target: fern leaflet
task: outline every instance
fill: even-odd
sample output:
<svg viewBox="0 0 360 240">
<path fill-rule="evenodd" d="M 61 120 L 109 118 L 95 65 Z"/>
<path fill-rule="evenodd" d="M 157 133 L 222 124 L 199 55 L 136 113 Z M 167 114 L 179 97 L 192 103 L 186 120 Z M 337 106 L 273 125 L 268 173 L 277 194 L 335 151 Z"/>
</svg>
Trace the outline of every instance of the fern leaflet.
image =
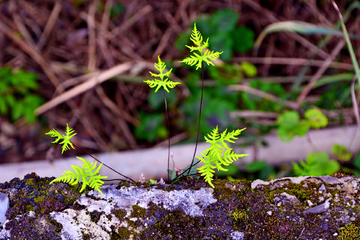
<svg viewBox="0 0 360 240">
<path fill-rule="evenodd" d="M 156 69 L 161 73 L 157 74 L 150 72 L 151 76 L 156 77 L 161 79 L 147 80 L 143 81 L 148 84 L 150 88 L 152 88 L 156 87 L 155 92 L 156 92 L 162 87 L 168 92 L 169 92 L 168 88 L 173 88 L 177 85 L 181 83 L 177 82 L 174 82 L 168 79 L 169 76 L 172 70 L 171 68 L 168 72 L 164 73 L 164 71 L 166 67 L 165 63 L 161 61 L 160 56 L 158 56 L 158 63 L 155 63 L 154 65 Z"/>
<path fill-rule="evenodd" d="M 204 42 L 203 43 L 203 38 L 201 34 L 197 29 L 195 24 L 194 23 L 194 28 L 190 38 L 192 42 L 197 46 L 195 47 L 186 45 L 190 50 L 190 52 L 197 51 L 201 54 L 194 53 L 190 56 L 179 62 L 182 62 L 191 66 L 197 65 L 196 66 L 196 70 L 202 67 L 202 62 L 204 62 L 210 65 L 214 66 L 214 64 L 210 61 L 213 61 L 217 59 L 223 52 L 216 52 L 208 50 L 207 47 L 209 46 L 208 39 Z"/>
<path fill-rule="evenodd" d="M 101 190 L 100 189 L 104 182 L 100 179 L 104 179 L 108 177 L 106 176 L 101 176 L 99 172 L 102 166 L 102 164 L 100 164 L 98 168 L 96 168 L 97 164 L 97 162 L 89 162 L 84 159 L 85 158 L 77 157 L 79 159 L 83 162 L 83 166 L 80 168 L 81 167 L 75 165 L 71 165 L 72 169 L 73 167 L 74 172 L 67 170 L 61 177 L 57 178 L 50 182 L 50 184 L 54 183 L 55 182 L 63 182 L 68 183 L 72 185 L 74 185 L 82 181 L 82 186 L 80 190 L 80 193 L 88 186 L 96 190 L 102 194 Z"/>
<path fill-rule="evenodd" d="M 62 149 L 62 153 L 65 151 L 70 149 L 71 146 L 74 150 L 75 149 L 73 145 L 70 140 L 72 137 L 76 135 L 76 133 L 74 133 L 74 130 L 68 126 L 68 123 L 66 128 L 65 135 L 61 135 L 58 131 L 54 129 L 49 131 L 49 132 L 44 134 L 49 135 L 52 137 L 56 137 L 58 138 L 51 143 L 56 143 L 63 139 L 63 141 L 58 144 L 63 144 Z"/>
<path fill-rule="evenodd" d="M 233 152 L 231 148 L 227 145 L 225 141 L 232 143 L 234 143 L 233 139 L 237 139 L 236 136 L 240 134 L 245 128 L 236 130 L 228 133 L 226 129 L 221 135 L 218 131 L 218 125 L 206 138 L 206 142 L 211 143 L 211 145 L 207 150 L 201 152 L 202 157 L 196 156 L 200 161 L 204 163 L 203 167 L 197 168 L 199 172 L 204 178 L 207 183 L 214 188 L 214 185 L 212 184 L 213 176 L 215 171 L 215 167 L 218 171 L 228 171 L 222 165 L 226 166 L 237 160 L 241 157 L 247 156 L 249 154 L 237 154 Z"/>
</svg>

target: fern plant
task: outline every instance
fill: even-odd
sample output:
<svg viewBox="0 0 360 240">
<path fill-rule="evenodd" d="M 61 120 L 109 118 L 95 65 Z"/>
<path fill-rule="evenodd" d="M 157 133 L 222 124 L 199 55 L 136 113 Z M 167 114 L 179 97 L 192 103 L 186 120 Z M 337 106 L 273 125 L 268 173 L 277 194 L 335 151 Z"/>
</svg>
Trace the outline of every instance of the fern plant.
<svg viewBox="0 0 360 240">
<path fill-rule="evenodd" d="M 165 104 L 165 108 L 167 124 L 168 128 L 168 168 L 169 170 L 170 160 L 170 130 L 168 114 L 167 106 L 167 102 L 166 98 L 165 91 L 169 92 L 168 88 L 173 88 L 177 85 L 181 83 L 177 82 L 174 82 L 168 79 L 169 76 L 172 70 L 171 68 L 168 72 L 163 72 L 166 68 L 166 66 L 164 62 L 162 62 L 160 56 L 158 56 L 158 63 L 155 63 L 154 66 L 159 72 L 159 74 L 155 74 L 150 71 L 151 76 L 156 77 L 161 79 L 147 80 L 143 81 L 148 84 L 150 88 L 152 88 L 156 87 L 155 92 L 157 92 L 162 86 L 163 88 L 163 92 Z M 170 174 L 168 171 L 168 182 L 170 179 Z"/>
<path fill-rule="evenodd" d="M 79 166 L 71 165 L 71 166 L 75 172 L 70 171 L 66 171 L 62 176 L 53 180 L 50 184 L 57 182 L 63 182 L 68 183 L 72 185 L 82 182 L 82 187 L 79 192 L 81 192 L 88 186 L 98 191 L 102 194 L 100 190 L 104 182 L 101 179 L 107 178 L 107 176 L 102 176 L 98 173 L 103 165 L 107 167 L 122 176 L 135 183 L 135 181 L 128 177 L 115 170 L 109 166 L 103 163 L 99 160 L 90 154 L 87 154 L 97 161 L 101 163 L 97 169 L 97 162 L 91 163 L 80 157 L 76 157 L 83 162 L 83 166 L 80 168 Z M 44 134 L 58 138 L 51 143 L 58 143 L 61 139 L 64 140 L 58 144 L 62 144 L 62 153 L 67 150 L 71 148 L 75 149 L 76 145 L 71 142 L 71 140 L 76 134 L 73 129 L 67 124 L 65 135 L 60 134 L 57 130 L 53 129 Z"/>
<path fill-rule="evenodd" d="M 80 167 L 75 165 L 71 165 L 72 169 L 73 167 L 74 172 L 69 170 L 65 171 L 62 176 L 57 178 L 50 182 L 50 184 L 54 183 L 55 182 L 63 182 L 68 183 L 72 185 L 74 185 L 80 182 L 81 181 L 82 182 L 82 186 L 80 190 L 80 193 L 84 191 L 87 186 L 89 186 L 94 189 L 103 194 L 100 189 L 104 183 L 102 180 L 103 179 L 107 178 L 107 176 L 101 176 L 99 172 L 103 164 L 100 164 L 98 168 L 96 168 L 97 164 L 97 162 L 92 162 L 94 163 L 89 162 L 83 158 L 79 157 L 76 158 L 80 159 L 83 163 L 83 165 L 80 169 Z"/>
<path fill-rule="evenodd" d="M 232 131 L 227 133 L 227 129 L 219 135 L 218 126 L 216 128 L 205 138 L 206 142 L 211 143 L 210 147 L 201 153 L 202 157 L 195 156 L 201 161 L 205 164 L 201 167 L 197 168 L 199 172 L 204 177 L 205 181 L 209 183 L 210 186 L 214 188 L 214 186 L 212 183 L 214 173 L 216 168 L 219 171 L 226 171 L 228 170 L 222 166 L 226 166 L 237 160 L 241 157 L 247 156 L 249 154 L 237 154 L 232 151 L 232 148 L 229 147 L 226 142 L 234 143 L 233 139 L 237 139 L 237 137 L 245 128 Z"/>
<path fill-rule="evenodd" d="M 211 61 L 217 60 L 222 52 L 217 52 L 211 51 L 207 49 L 209 46 L 208 39 L 203 43 L 203 38 L 200 32 L 196 27 L 196 24 L 194 24 L 194 28 L 191 35 L 190 40 L 197 46 L 190 46 L 186 45 L 190 50 L 190 52 L 197 51 L 199 52 L 197 53 L 194 52 L 191 56 L 184 59 L 181 62 L 186 64 L 192 66 L 196 65 L 196 71 L 198 68 L 202 68 L 202 86 L 200 102 L 199 111 L 199 116 L 197 136 L 196 140 L 194 153 L 193 156 L 192 161 L 188 169 L 178 176 L 179 177 L 185 174 L 189 175 L 192 168 L 195 164 L 194 163 L 196 153 L 199 137 L 200 128 L 201 120 L 201 114 L 203 98 L 204 80 L 204 70 L 202 66 L 204 62 L 210 65 L 215 66 Z"/>
</svg>

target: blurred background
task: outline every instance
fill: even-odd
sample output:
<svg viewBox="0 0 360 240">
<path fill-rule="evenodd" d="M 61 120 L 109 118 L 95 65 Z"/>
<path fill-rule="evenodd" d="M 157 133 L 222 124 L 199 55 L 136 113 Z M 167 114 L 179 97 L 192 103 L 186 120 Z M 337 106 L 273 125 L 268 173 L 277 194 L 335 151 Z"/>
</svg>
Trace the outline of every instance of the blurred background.
<svg viewBox="0 0 360 240">
<path fill-rule="evenodd" d="M 247 127 L 238 146 L 251 149 L 266 148 L 271 143 L 262 136 L 271 134 L 285 143 L 301 138 L 312 147 L 303 152 L 308 159 L 308 166 L 318 162 L 332 173 L 337 172 L 359 175 L 360 161 L 356 120 L 358 113 L 354 108 L 360 103 L 358 85 L 354 78 L 354 67 L 339 22 L 339 16 L 330 0 L 216 0 L 212 1 L 204 0 L 130 0 L 57 1 L 43 0 L 5 0 L 0 3 L 0 172 L 3 164 L 45 160 L 51 163 L 60 158 L 84 155 L 79 149 L 68 151 L 61 155 L 61 147 L 50 142 L 54 140 L 44 134 L 53 128 L 63 132 L 67 123 L 77 132 L 74 143 L 89 153 L 95 154 L 167 146 L 167 137 L 175 145 L 194 143 L 196 139 L 202 72 L 178 62 L 189 55 L 190 35 L 195 22 L 205 39 L 209 38 L 210 49 L 223 52 L 215 67 L 204 67 L 204 95 L 200 141 L 218 125 L 220 131 Z M 307 168 L 298 169 L 288 162 L 272 164 L 260 155 L 252 154 L 253 162 L 229 166 L 229 172 L 218 177 L 251 179 L 301 175 Z M 166 124 L 164 97 L 161 91 L 157 93 L 142 81 L 152 78 L 148 71 L 156 72 L 154 65 L 159 55 L 168 68 L 173 68 L 170 79 L 182 83 L 167 94 L 170 134 Z M 359 57 L 359 15 L 360 3 L 352 0 L 337 0 L 337 4 L 344 18 L 356 56 Z M 308 131 L 326 131 L 325 139 L 313 139 Z M 333 140 L 330 151 L 321 152 L 321 142 Z M 312 174 L 329 174 L 319 170 L 317 166 Z M 279 156 L 285 150 L 283 146 L 278 149 Z"/>
</svg>

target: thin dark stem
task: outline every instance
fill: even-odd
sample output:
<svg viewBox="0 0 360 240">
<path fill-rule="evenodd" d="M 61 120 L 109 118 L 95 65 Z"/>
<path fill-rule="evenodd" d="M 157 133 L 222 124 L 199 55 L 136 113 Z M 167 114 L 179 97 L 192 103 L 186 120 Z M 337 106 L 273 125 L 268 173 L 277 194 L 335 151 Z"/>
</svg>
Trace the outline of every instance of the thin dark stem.
<svg viewBox="0 0 360 240">
<path fill-rule="evenodd" d="M 132 179 L 122 174 L 106 164 L 102 162 L 95 157 L 91 154 L 86 151 L 86 150 L 79 147 L 73 143 L 74 146 L 80 150 L 84 152 L 95 160 L 99 162 L 100 163 L 101 163 L 106 167 L 110 169 L 116 173 L 129 180 L 134 183 L 136 182 Z"/>
<path fill-rule="evenodd" d="M 179 178 L 185 174 L 185 172 L 189 171 L 187 169 L 186 171 L 184 171 L 173 179 L 171 182 L 173 182 L 177 180 Z M 201 161 L 199 159 L 193 166 L 197 164 Z M 188 173 L 190 172 L 188 172 L 187 176 L 192 176 Z M 189 169 L 190 171 L 192 166 L 190 164 L 191 168 L 190 166 Z M 194 175 L 196 175 L 195 173 Z"/>
<path fill-rule="evenodd" d="M 170 182 L 170 175 L 169 171 L 170 167 L 169 163 L 170 161 L 170 130 L 169 121 L 167 105 L 167 101 L 165 93 L 165 91 L 163 88 L 163 93 L 165 102 L 166 118 L 168 130 L 168 163 L 167 167 L 168 171 L 167 170 L 168 174 L 168 182 Z"/>
<path fill-rule="evenodd" d="M 198 126 L 197 137 L 196 141 L 195 148 L 193 156 L 192 161 L 188 170 L 188 174 L 190 173 L 190 169 L 194 166 L 193 164 L 195 159 L 198 143 L 200 130 L 201 116 L 202 105 L 203 99 L 204 80 L 204 65 L 202 61 L 202 87 L 200 103 L 199 112 L 199 117 Z"/>
</svg>

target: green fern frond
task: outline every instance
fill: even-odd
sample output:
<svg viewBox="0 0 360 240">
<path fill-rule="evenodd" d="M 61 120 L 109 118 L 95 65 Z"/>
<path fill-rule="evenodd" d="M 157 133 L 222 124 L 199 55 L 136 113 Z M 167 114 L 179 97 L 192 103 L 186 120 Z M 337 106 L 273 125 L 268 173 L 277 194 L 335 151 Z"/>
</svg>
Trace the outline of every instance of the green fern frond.
<svg viewBox="0 0 360 240">
<path fill-rule="evenodd" d="M 164 80 L 164 81 L 156 79 L 154 80 L 145 80 L 144 82 L 150 85 L 148 86 L 151 88 L 152 88 L 156 87 L 155 92 L 156 92 L 162 87 L 168 92 L 169 92 L 168 88 L 173 88 L 177 85 L 181 83 L 177 82 L 174 82 L 167 79 Z"/>
<path fill-rule="evenodd" d="M 157 77 L 161 79 L 162 81 L 165 77 L 169 77 L 170 74 L 172 70 L 171 68 L 168 72 L 164 73 L 165 68 L 166 70 L 166 65 L 165 63 L 161 61 L 160 56 L 158 56 L 158 63 L 156 63 L 154 64 L 155 68 L 159 71 L 159 74 L 152 73 L 150 70 L 151 77 L 152 76 Z"/>
<path fill-rule="evenodd" d="M 202 157 L 195 156 L 201 161 L 205 164 L 201 167 L 197 168 L 208 184 L 214 188 L 214 185 L 212 184 L 214 169 L 216 169 L 219 171 L 228 171 L 222 165 L 226 166 L 237 160 L 241 157 L 247 156 L 249 154 L 237 154 L 232 151 L 232 148 L 228 147 L 225 141 L 232 143 L 234 143 L 233 139 L 237 139 L 237 137 L 245 128 L 236 130 L 228 133 L 226 129 L 221 135 L 218 131 L 218 125 L 216 128 L 205 138 L 206 142 L 211 143 L 210 147 L 201 153 Z"/>
<path fill-rule="evenodd" d="M 152 88 L 156 87 L 155 92 L 156 92 L 162 87 L 168 92 L 169 92 L 168 88 L 173 88 L 177 85 L 181 83 L 177 82 L 174 82 L 168 79 L 169 76 L 172 70 L 171 68 L 168 72 L 164 73 L 164 71 L 166 67 L 165 63 L 161 61 L 160 56 L 158 56 L 158 63 L 156 63 L 154 64 L 155 68 L 161 73 L 157 74 L 153 73 L 150 71 L 151 76 L 156 77 L 161 79 L 147 80 L 143 81 L 148 84 L 150 88 Z"/>
<path fill-rule="evenodd" d="M 195 24 L 194 23 L 194 28 L 192 34 L 190 38 L 192 42 L 197 46 L 195 47 L 186 45 L 190 50 L 190 52 L 197 51 L 201 54 L 194 53 L 190 56 L 179 62 L 182 62 L 191 66 L 197 65 L 196 66 L 196 70 L 202 67 L 202 62 L 204 62 L 210 65 L 214 66 L 214 64 L 210 61 L 213 61 L 217 59 L 223 52 L 217 52 L 211 51 L 207 49 L 209 47 L 208 40 L 207 38 L 206 42 L 203 42 L 203 38 L 201 34 L 197 29 Z M 205 53 L 204 49 L 206 49 Z"/>
<path fill-rule="evenodd" d="M 58 131 L 54 129 L 49 131 L 49 132 L 44 134 L 49 135 L 52 137 L 54 137 L 58 138 L 51 143 L 55 143 L 59 142 L 59 140 L 63 139 L 63 141 L 59 143 L 62 144 L 63 144 L 62 149 L 62 153 L 65 151 L 70 149 L 71 146 L 74 150 L 75 149 L 73 145 L 70 140 L 72 137 L 76 135 L 76 133 L 74 133 L 74 130 L 67 125 L 67 129 L 66 127 L 65 135 L 61 135 Z"/>
<path fill-rule="evenodd" d="M 96 190 L 102 194 L 103 194 L 100 189 L 102 186 L 104 182 L 101 180 L 107 178 L 107 176 L 101 176 L 99 172 L 102 166 L 102 164 L 100 164 L 98 168 L 96 168 L 97 164 L 97 162 L 89 162 L 84 159 L 80 157 L 76 157 L 79 159 L 83 162 L 83 166 L 80 168 L 81 167 L 75 165 L 71 165 L 72 169 L 73 167 L 74 172 L 68 170 L 64 172 L 64 173 L 61 177 L 57 178 L 50 182 L 50 184 L 54 183 L 55 182 L 63 182 L 71 184 L 69 185 L 74 185 L 80 182 L 81 181 L 82 182 L 82 186 L 80 190 L 80 193 L 88 186 Z"/>
</svg>

